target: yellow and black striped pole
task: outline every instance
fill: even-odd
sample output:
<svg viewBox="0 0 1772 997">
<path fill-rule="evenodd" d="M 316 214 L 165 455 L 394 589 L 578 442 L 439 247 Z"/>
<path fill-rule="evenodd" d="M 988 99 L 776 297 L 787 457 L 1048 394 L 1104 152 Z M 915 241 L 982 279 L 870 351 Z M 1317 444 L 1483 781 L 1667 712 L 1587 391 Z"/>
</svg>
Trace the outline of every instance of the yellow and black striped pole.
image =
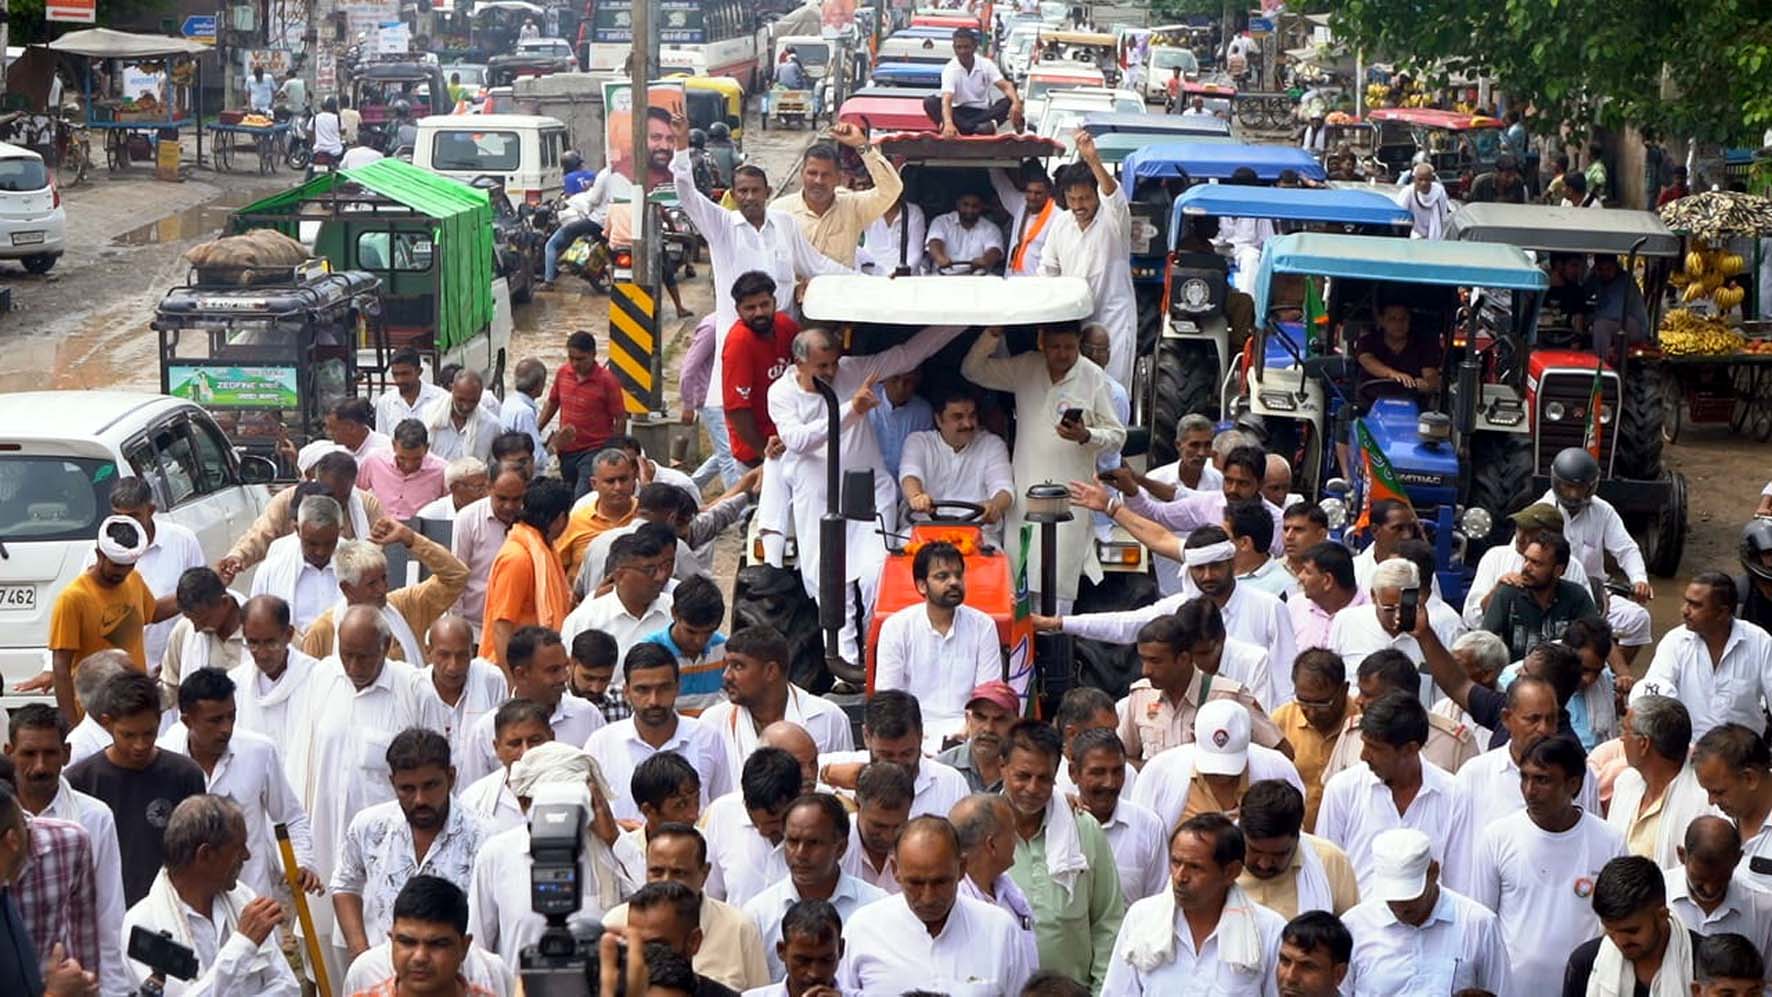
<svg viewBox="0 0 1772 997">
<path fill-rule="evenodd" d="M 662 402 L 656 357 L 659 346 L 657 297 L 652 288 L 636 283 L 617 283 L 611 293 L 609 315 L 609 368 L 623 388 L 626 410 L 630 415 L 661 410 Z"/>
</svg>

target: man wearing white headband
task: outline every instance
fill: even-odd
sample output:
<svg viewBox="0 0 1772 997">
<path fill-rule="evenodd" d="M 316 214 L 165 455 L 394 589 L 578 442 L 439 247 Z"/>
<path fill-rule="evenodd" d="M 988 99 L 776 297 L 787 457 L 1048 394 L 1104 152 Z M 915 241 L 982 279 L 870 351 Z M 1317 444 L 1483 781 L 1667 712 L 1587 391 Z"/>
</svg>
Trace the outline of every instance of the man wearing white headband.
<svg viewBox="0 0 1772 997">
<path fill-rule="evenodd" d="M 131 517 L 114 515 L 103 520 L 98 531 L 96 560 L 58 595 L 51 616 L 48 646 L 51 652 L 52 684 L 59 709 L 71 720 L 78 715 L 73 686 L 74 663 L 102 650 L 115 649 L 128 654 L 135 668 L 145 671 L 144 631 L 150 624 L 168 619 L 179 613 L 174 591 L 157 598 L 133 567 L 149 547 L 149 539 L 141 524 Z"/>
<path fill-rule="evenodd" d="M 603 914 L 619 902 L 616 866 L 611 847 L 619 831 L 608 808 L 609 789 L 595 760 L 580 748 L 552 740 L 529 748 L 510 768 L 509 787 L 527 815 L 540 804 L 580 805 L 586 822 L 585 846 L 579 857 L 581 900 L 578 912 L 568 917 L 569 926 L 579 931 L 601 921 Z M 531 910 L 531 827 L 527 823 L 499 833 L 485 841 L 476 858 L 469 891 L 470 933 L 479 945 L 500 955 L 508 965 L 517 965 L 520 950 L 540 938 L 546 920 Z"/>
</svg>

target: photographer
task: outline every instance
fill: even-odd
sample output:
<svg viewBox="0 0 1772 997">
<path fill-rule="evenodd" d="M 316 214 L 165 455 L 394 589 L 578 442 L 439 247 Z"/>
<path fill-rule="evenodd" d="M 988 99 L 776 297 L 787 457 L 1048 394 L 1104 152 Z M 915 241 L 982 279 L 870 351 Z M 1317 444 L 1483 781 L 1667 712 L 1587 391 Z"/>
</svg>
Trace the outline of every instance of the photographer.
<svg viewBox="0 0 1772 997">
<path fill-rule="evenodd" d="M 195 953 L 198 974 L 191 982 L 168 979 L 163 987 L 166 997 L 252 995 L 256 997 L 299 997 L 300 987 L 272 934 L 287 919 L 275 899 L 255 896 L 236 881 L 248 853 L 247 826 L 239 807 L 224 797 L 202 794 L 186 798 L 174 809 L 165 827 L 162 848 L 165 864 L 145 896 L 126 913 L 122 927 L 126 939 L 134 927 L 169 934 L 171 940 Z M 127 963 L 137 986 L 155 971 L 133 958 Z"/>
</svg>

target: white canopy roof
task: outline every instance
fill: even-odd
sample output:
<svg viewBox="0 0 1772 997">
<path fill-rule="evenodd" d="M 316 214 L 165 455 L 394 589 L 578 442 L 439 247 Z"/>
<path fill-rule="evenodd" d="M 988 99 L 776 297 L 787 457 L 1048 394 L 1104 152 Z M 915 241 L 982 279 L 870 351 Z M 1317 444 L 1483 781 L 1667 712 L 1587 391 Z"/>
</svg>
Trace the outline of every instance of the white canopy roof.
<svg viewBox="0 0 1772 997">
<path fill-rule="evenodd" d="M 1088 285 L 1081 277 L 1063 277 L 1034 279 L 985 276 L 918 276 L 895 278 L 860 275 L 829 275 L 812 278 L 802 304 L 804 316 L 815 321 L 927 326 L 964 324 L 1013 326 L 1081 320 L 1093 313 L 1093 301 Z"/>
<path fill-rule="evenodd" d="M 66 33 L 46 45 L 49 50 L 94 58 L 111 59 L 150 58 L 178 55 L 195 55 L 213 51 L 213 46 L 195 40 L 161 35 L 128 33 L 105 28 L 94 28 Z"/>
</svg>

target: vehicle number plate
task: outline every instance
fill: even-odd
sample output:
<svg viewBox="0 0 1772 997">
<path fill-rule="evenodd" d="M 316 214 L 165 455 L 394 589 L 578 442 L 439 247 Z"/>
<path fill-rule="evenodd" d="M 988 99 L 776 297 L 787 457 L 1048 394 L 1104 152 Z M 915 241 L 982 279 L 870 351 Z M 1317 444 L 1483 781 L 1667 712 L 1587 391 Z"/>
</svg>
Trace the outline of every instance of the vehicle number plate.
<svg viewBox="0 0 1772 997">
<path fill-rule="evenodd" d="M 23 609 L 28 610 L 36 608 L 36 587 L 29 585 L 14 585 L 12 586 L 0 586 L 0 610 L 8 610 Z"/>
<path fill-rule="evenodd" d="M 12 234 L 12 245 L 23 245 L 40 244 L 45 241 L 45 232 L 21 232 Z"/>
</svg>

